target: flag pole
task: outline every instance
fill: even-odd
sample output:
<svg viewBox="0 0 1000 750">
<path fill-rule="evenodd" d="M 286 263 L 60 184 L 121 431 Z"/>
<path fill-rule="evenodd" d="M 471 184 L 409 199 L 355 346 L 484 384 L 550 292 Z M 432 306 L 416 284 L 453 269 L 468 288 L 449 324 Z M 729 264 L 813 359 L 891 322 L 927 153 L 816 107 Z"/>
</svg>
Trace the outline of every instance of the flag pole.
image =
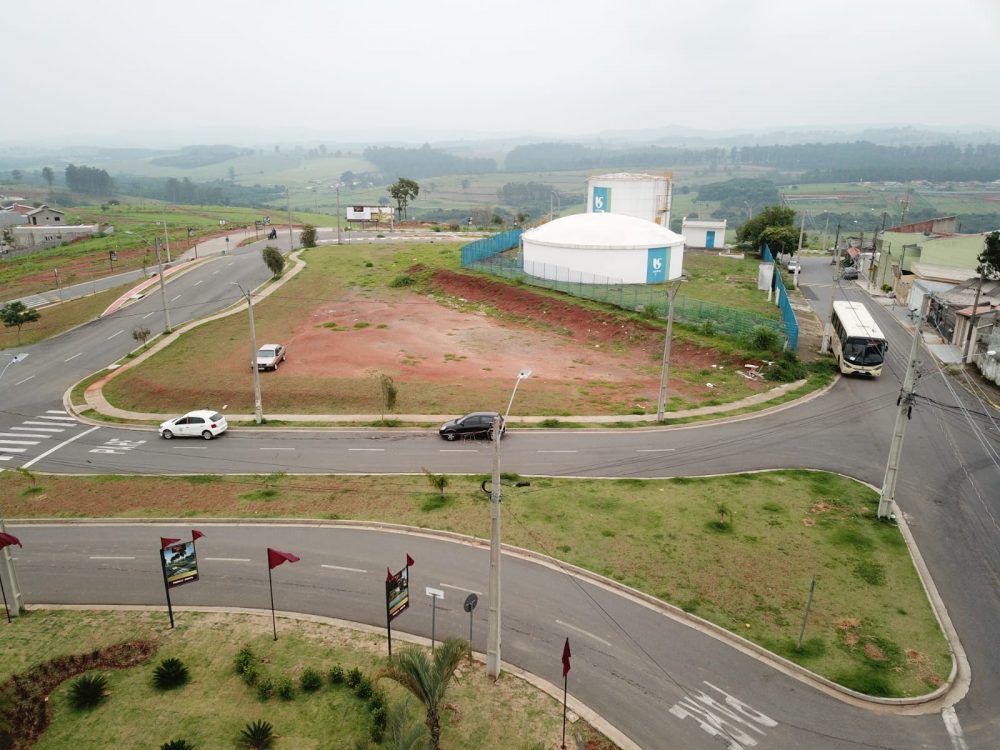
<svg viewBox="0 0 1000 750">
<path fill-rule="evenodd" d="M 273 587 L 271 569 L 270 564 L 268 568 L 269 586 L 272 617 L 272 622 L 274 638 L 275 642 L 277 639 L 276 624 L 273 595 Z"/>
<path fill-rule="evenodd" d="M 568 676 L 568 672 L 564 676 L 564 693 L 563 712 L 562 735 L 561 750 L 566 750 L 566 744 L 565 740 L 566 734 L 567 708 L 567 698 Z"/>
<path fill-rule="evenodd" d="M 391 620 L 389 594 L 389 584 L 392 579 L 391 570 L 387 568 L 386 591 L 385 601 L 386 605 L 387 640 L 388 644 L 388 656 L 391 657 L 392 653 Z"/>
<path fill-rule="evenodd" d="M 167 604 L 170 626 L 171 630 L 175 627 L 169 586 L 167 576 L 164 554 L 164 549 L 161 547 L 159 554 Z"/>
<path fill-rule="evenodd" d="M 8 623 L 11 623 L 11 619 L 9 606 L 6 598 L 5 589 L 3 585 L 3 577 L 4 576 L 0 575 L 0 593 L 2 593 Z"/>
</svg>

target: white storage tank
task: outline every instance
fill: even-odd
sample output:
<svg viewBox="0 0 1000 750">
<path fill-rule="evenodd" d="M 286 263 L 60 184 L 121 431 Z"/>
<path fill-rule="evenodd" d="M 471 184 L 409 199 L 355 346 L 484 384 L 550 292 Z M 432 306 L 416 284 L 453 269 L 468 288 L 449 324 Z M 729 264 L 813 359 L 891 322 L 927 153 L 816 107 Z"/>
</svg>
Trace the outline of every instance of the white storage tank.
<svg viewBox="0 0 1000 750">
<path fill-rule="evenodd" d="M 613 213 L 587 213 L 563 217 L 526 232 L 522 235 L 524 272 L 529 275 L 550 280 L 602 284 L 606 283 L 653 284 L 677 279 L 682 274 L 684 241 L 682 236 L 650 221 Z"/>
<path fill-rule="evenodd" d="M 714 248 L 724 249 L 727 224 L 727 220 L 711 220 L 689 219 L 685 216 L 682 222 L 682 233 L 687 247 L 695 248 L 716 249 Z"/>
<path fill-rule="evenodd" d="M 658 174 L 622 172 L 590 175 L 587 182 L 587 213 L 611 213 L 631 216 L 653 222 L 663 227 L 669 228 L 672 192 L 672 173 Z"/>
</svg>

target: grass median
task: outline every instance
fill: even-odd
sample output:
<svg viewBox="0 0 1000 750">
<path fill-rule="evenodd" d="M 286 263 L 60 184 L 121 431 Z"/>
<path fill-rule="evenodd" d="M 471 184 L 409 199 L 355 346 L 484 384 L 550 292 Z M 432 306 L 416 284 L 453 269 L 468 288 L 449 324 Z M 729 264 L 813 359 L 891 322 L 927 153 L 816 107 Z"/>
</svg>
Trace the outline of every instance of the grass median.
<svg viewBox="0 0 1000 750">
<path fill-rule="evenodd" d="M 870 695 L 902 697 L 927 694 L 948 679 L 951 655 L 897 526 L 876 519 L 877 494 L 862 484 L 828 473 L 793 470 L 709 478 L 678 478 L 670 480 L 585 480 L 533 479 L 530 487 L 504 491 L 504 543 L 534 550 L 626 584 L 712 622 L 843 685 Z M 347 477 L 290 476 L 90 477 L 40 476 L 5 471 L 0 477 L 7 518 L 129 517 L 134 518 L 298 518 L 384 521 L 489 538 L 488 497 L 479 489 L 483 477 L 446 476 L 443 491 L 425 476 Z M 812 577 L 818 582 L 801 647 L 798 642 Z"/>
</svg>

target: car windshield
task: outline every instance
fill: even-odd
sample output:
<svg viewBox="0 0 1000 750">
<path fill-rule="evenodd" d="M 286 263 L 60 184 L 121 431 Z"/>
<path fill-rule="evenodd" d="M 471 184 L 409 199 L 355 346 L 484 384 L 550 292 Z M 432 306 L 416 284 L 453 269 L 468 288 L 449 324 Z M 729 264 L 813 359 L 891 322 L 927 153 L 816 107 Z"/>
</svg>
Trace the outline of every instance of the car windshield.
<svg viewBox="0 0 1000 750">
<path fill-rule="evenodd" d="M 275 356 L 275 350 L 272 348 L 262 348 L 257 352 L 257 356 L 265 358 Z"/>
<path fill-rule="evenodd" d="M 882 364 L 884 359 L 885 341 L 874 339 L 851 338 L 847 340 L 844 346 L 844 355 L 846 359 L 854 364 L 872 366 Z"/>
</svg>

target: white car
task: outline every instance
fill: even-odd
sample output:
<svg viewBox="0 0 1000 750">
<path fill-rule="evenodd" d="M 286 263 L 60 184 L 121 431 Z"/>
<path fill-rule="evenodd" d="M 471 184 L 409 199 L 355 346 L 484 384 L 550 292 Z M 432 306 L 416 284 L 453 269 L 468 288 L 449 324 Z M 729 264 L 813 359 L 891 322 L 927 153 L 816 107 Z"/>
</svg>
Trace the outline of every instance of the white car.
<svg viewBox="0 0 1000 750">
<path fill-rule="evenodd" d="M 279 362 L 285 361 L 285 346 L 278 344 L 265 344 L 258 349 L 255 358 L 255 365 L 259 371 L 272 370 L 277 370 Z"/>
<path fill-rule="evenodd" d="M 158 429 L 162 438 L 169 439 L 175 437 L 201 437 L 208 441 L 225 432 L 228 427 L 227 421 L 221 413 L 210 410 L 196 410 L 162 423 Z"/>
<path fill-rule="evenodd" d="M 794 259 L 792 259 L 787 262 L 786 267 L 787 273 L 794 274 L 801 271 L 800 265 L 798 261 Z"/>
</svg>

